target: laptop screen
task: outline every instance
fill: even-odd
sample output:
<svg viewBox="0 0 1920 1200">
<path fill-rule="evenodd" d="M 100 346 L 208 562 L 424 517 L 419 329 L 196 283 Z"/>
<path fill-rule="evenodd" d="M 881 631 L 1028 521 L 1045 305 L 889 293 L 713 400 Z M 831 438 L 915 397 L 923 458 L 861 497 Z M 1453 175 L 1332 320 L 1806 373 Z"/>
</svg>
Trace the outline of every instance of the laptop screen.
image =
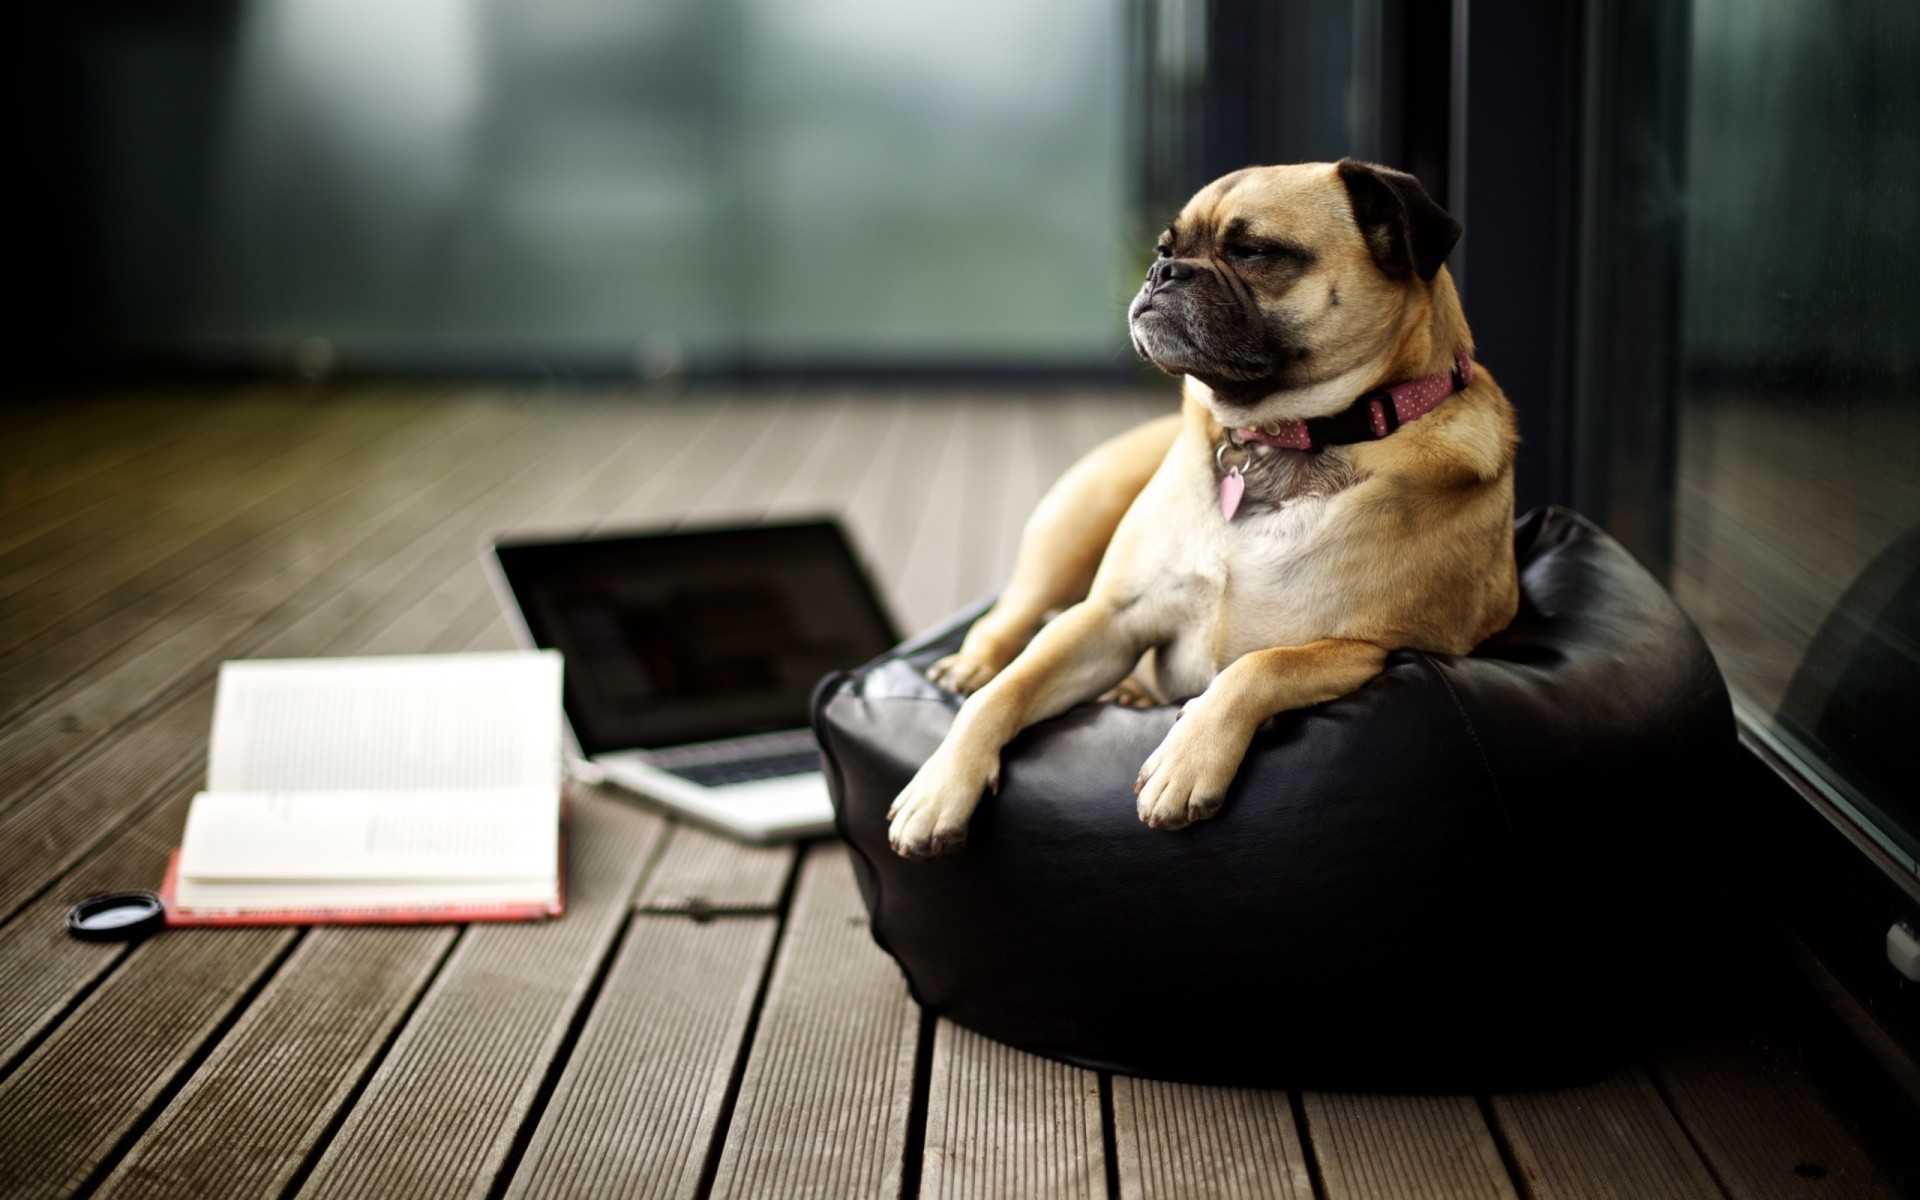
<svg viewBox="0 0 1920 1200">
<path fill-rule="evenodd" d="M 583 753 L 659 748 L 806 726 L 811 689 L 826 672 L 859 666 L 895 644 L 895 632 L 837 523 L 819 522 L 552 541 L 504 541 L 494 546 L 497 560 L 536 646 L 560 650 L 565 662 L 565 709 Z"/>
</svg>

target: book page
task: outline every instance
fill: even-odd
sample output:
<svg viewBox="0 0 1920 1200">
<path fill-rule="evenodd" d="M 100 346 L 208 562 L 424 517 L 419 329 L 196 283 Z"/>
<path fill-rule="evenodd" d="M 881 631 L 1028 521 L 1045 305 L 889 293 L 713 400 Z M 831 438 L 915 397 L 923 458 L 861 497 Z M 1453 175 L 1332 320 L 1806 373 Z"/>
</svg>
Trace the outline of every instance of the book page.
<svg viewBox="0 0 1920 1200">
<path fill-rule="evenodd" d="M 562 768 L 561 657 L 552 651 L 330 659 L 231 661 L 220 668 L 207 781 L 210 792 L 318 790 L 330 791 L 542 787 L 558 792 Z"/>
<path fill-rule="evenodd" d="M 181 882 L 246 881 L 317 881 L 554 880 L 559 862 L 559 793 L 550 787 L 449 792 L 422 791 L 246 792 L 201 793 L 193 799 L 182 843 L 180 869 Z"/>
<path fill-rule="evenodd" d="M 207 914 L 212 912 L 268 914 L 320 910 L 390 913 L 395 910 L 419 909 L 419 920 L 440 920 L 437 911 L 468 906 L 553 906 L 558 900 L 558 881 L 439 880 L 423 882 L 363 881 L 253 881 L 199 880 L 180 878 L 175 899 L 182 909 Z"/>
</svg>

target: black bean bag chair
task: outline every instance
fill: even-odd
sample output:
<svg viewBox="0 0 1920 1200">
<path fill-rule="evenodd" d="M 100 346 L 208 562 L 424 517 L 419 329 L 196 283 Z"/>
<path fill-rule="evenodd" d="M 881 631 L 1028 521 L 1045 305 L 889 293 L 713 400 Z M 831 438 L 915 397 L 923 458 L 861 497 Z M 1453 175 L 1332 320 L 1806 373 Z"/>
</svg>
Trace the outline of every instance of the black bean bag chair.
<svg viewBox="0 0 1920 1200">
<path fill-rule="evenodd" d="M 1382 675 L 1345 699 L 1275 718 L 1258 735 L 1220 815 L 1178 833 L 1139 823 L 1130 784 L 1177 714 L 1090 702 L 1027 731 L 1005 750 L 1001 791 L 979 807 L 964 851 L 933 862 L 907 862 L 887 848 L 885 809 L 950 726 L 957 700 L 923 678 L 925 665 L 957 646 L 976 609 L 857 670 L 822 681 L 812 714 L 837 811 L 878 943 L 899 961 L 915 997 L 930 1010 L 1004 1043 L 1083 1066 L 1190 1082 L 1353 1089 L 1498 1090 L 1576 1082 L 1609 1069 L 1671 982 L 1672 961 L 1662 952 L 1695 872 L 1692 851 L 1722 785 L 1735 738 L 1727 693 L 1702 638 L 1662 587 L 1604 532 L 1566 509 L 1538 509 L 1516 526 L 1523 603 L 1514 623 L 1466 657 L 1396 651 Z"/>
</svg>

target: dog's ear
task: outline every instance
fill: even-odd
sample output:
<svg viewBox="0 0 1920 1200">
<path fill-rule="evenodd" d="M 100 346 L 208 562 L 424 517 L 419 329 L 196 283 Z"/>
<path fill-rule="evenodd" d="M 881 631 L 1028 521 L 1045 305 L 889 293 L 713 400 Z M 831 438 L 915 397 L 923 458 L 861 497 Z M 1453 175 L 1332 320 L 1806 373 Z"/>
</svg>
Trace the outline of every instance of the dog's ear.
<svg viewBox="0 0 1920 1200">
<path fill-rule="evenodd" d="M 1336 168 L 1346 187 L 1355 219 L 1377 263 L 1389 275 L 1402 277 L 1410 271 L 1430 282 L 1462 234 L 1462 226 L 1434 202 L 1414 176 L 1390 168 L 1343 158 Z"/>
</svg>

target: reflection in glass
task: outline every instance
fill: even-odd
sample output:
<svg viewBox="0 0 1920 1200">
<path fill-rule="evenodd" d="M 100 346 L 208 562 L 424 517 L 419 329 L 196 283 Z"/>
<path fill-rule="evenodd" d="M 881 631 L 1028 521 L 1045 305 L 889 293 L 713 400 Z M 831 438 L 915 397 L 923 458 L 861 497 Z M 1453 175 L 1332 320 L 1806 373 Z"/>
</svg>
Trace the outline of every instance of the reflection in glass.
<svg viewBox="0 0 1920 1200">
<path fill-rule="evenodd" d="M 1707 633 L 1742 704 L 1876 823 L 1905 857 L 1920 855 L 1920 608 L 1920 294 L 1920 74 L 1920 8 L 1905 4 L 1695 0 L 1686 106 L 1686 188 L 1673 587 Z"/>
</svg>

